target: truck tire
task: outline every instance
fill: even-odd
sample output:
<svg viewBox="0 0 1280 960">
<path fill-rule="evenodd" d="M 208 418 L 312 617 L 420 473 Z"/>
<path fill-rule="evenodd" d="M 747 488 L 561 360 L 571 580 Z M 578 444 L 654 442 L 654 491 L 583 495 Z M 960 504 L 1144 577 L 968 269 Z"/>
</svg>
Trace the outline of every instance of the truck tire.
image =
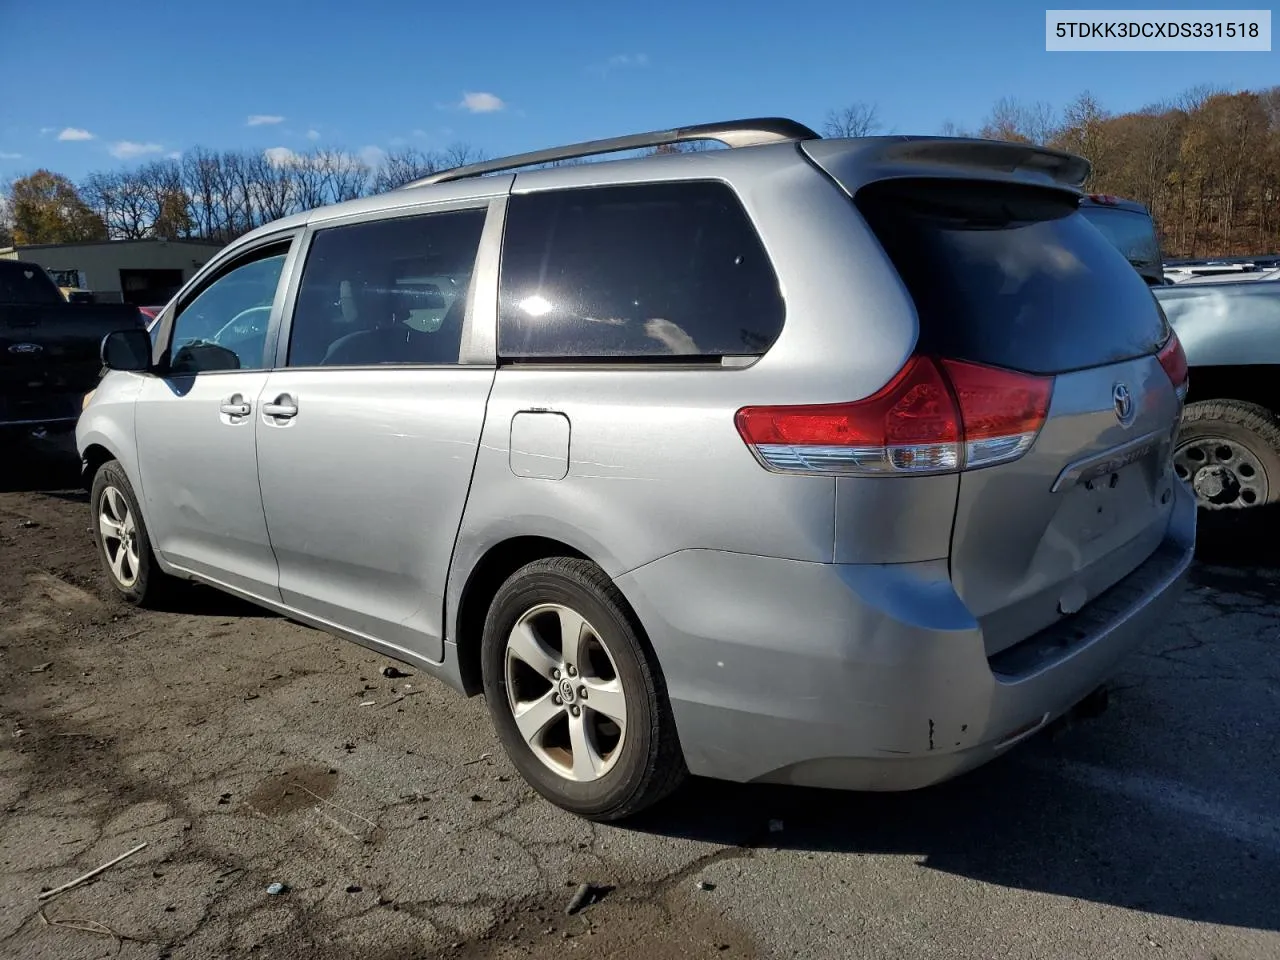
<svg viewBox="0 0 1280 960">
<path fill-rule="evenodd" d="M 1208 400 L 1189 404 L 1184 412 L 1174 453 L 1175 473 L 1192 487 L 1203 517 L 1223 515 L 1239 516 L 1242 511 L 1280 503 L 1280 417 L 1262 406 L 1234 400 Z"/>
</svg>

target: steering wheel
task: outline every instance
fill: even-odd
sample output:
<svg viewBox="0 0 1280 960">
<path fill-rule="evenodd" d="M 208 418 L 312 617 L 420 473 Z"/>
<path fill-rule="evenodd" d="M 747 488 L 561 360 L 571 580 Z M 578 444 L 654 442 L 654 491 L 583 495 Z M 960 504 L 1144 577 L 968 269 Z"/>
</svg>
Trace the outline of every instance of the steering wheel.
<svg viewBox="0 0 1280 960">
<path fill-rule="evenodd" d="M 261 305 L 248 308 L 235 315 L 232 319 L 215 333 L 210 339 L 212 343 L 221 343 L 223 337 L 228 331 L 232 331 L 250 315 L 259 313 L 263 314 L 263 327 L 261 331 L 256 328 L 235 331 L 241 338 L 265 331 L 265 322 L 269 317 L 272 305 Z"/>
</svg>

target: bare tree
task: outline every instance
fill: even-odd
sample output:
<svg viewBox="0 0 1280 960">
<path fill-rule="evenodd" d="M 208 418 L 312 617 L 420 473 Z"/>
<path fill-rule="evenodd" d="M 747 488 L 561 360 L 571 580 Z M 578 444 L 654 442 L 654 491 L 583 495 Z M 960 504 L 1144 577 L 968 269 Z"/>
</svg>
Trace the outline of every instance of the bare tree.
<svg viewBox="0 0 1280 960">
<path fill-rule="evenodd" d="M 149 235 L 155 212 L 148 202 L 149 198 L 144 185 L 135 171 L 110 171 L 91 174 L 80 186 L 80 195 L 106 225 L 110 237 L 114 239 L 139 239 Z"/>
<path fill-rule="evenodd" d="M 336 151 L 321 153 L 326 179 L 326 189 L 330 202 L 337 203 L 355 199 L 367 193 L 371 173 L 369 165 L 356 157 Z"/>
<path fill-rule="evenodd" d="M 830 110 L 825 118 L 823 131 L 826 136 L 834 138 L 854 138 L 868 136 L 882 129 L 882 125 L 875 105 L 859 101 L 837 109 Z"/>
<path fill-rule="evenodd" d="M 460 142 L 454 142 L 442 152 L 441 157 L 446 169 L 480 162 L 487 158 L 484 152 L 468 144 Z"/>
<path fill-rule="evenodd" d="M 373 177 L 372 189 L 374 193 L 382 193 L 399 187 L 414 180 L 430 175 L 450 166 L 443 158 L 434 153 L 421 151 L 415 148 L 403 148 L 387 154 Z"/>
<path fill-rule="evenodd" d="M 951 120 L 946 120 L 941 126 L 939 132 L 939 136 L 950 137 L 969 138 L 975 135 L 971 132 L 961 127 Z"/>
<path fill-rule="evenodd" d="M 1209 83 L 1202 83 L 1187 89 L 1177 97 L 1177 107 L 1189 113 L 1200 110 L 1210 98 L 1227 93 L 1226 89 L 1218 85 Z"/>
<path fill-rule="evenodd" d="M 1041 102 L 1025 104 L 1012 97 L 1002 97 L 993 107 L 979 133 L 982 138 L 1041 144 L 1046 144 L 1054 138 L 1057 128 L 1054 111 L 1051 105 Z"/>
<path fill-rule="evenodd" d="M 250 202 L 250 217 L 255 226 L 284 217 L 297 209 L 297 179 L 300 172 L 307 164 L 305 157 L 293 157 L 280 161 L 274 160 L 264 153 L 243 158 L 240 170 L 244 190 Z"/>
</svg>

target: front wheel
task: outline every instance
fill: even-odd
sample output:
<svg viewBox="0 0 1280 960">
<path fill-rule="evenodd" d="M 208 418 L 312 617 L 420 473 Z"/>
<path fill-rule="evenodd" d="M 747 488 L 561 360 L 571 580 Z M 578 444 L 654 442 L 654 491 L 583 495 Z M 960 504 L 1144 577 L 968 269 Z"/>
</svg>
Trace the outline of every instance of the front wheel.
<svg viewBox="0 0 1280 960">
<path fill-rule="evenodd" d="M 1209 400 L 1191 404 L 1185 409 L 1174 453 L 1174 468 L 1179 478 L 1189 483 L 1201 509 L 1215 513 L 1238 511 L 1280 502 L 1280 418 L 1262 406 L 1232 400 Z"/>
<path fill-rule="evenodd" d="M 611 821 L 628 817 L 659 801 L 678 786 L 686 772 L 663 679 L 632 612 L 618 589 L 598 567 L 582 559 L 556 558 L 532 562 L 516 572 L 500 588 L 490 608 L 481 644 L 485 699 L 504 748 L 526 781 L 548 800 L 567 810 L 594 820 Z"/>
<path fill-rule="evenodd" d="M 90 497 L 93 513 L 92 533 L 106 574 L 113 587 L 128 602 L 143 606 L 151 606 L 170 589 L 174 581 L 160 570 L 156 562 L 135 493 L 122 467 L 114 460 L 101 465 L 94 477 Z"/>
</svg>

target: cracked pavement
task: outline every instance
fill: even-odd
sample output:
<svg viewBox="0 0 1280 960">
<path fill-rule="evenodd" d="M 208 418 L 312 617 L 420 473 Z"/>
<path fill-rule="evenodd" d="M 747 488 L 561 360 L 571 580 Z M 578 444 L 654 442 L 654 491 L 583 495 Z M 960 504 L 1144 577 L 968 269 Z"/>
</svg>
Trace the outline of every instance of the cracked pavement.
<svg viewBox="0 0 1280 960">
<path fill-rule="evenodd" d="M 557 811 L 526 787 L 503 757 L 480 699 L 468 701 L 423 676 L 385 679 L 379 655 L 201 589 L 168 613 L 135 611 L 113 599 L 93 557 L 85 499 L 57 469 L 0 494 L 0 957 L 271 958 L 556 957 L 1127 957 L 1142 955 L 1229 960 L 1280 957 L 1280 719 L 1280 569 L 1200 566 L 1174 618 L 1115 676 L 1109 711 L 1053 736 L 1042 736 L 976 773 L 940 787 L 907 795 L 859 795 L 694 782 L 657 811 L 628 826 L 596 826 Z M 146 848 L 85 884 L 41 904 L 36 897 L 145 842 Z M 572 917 L 563 908 L 582 881 L 606 886 L 602 897 Z"/>
</svg>

